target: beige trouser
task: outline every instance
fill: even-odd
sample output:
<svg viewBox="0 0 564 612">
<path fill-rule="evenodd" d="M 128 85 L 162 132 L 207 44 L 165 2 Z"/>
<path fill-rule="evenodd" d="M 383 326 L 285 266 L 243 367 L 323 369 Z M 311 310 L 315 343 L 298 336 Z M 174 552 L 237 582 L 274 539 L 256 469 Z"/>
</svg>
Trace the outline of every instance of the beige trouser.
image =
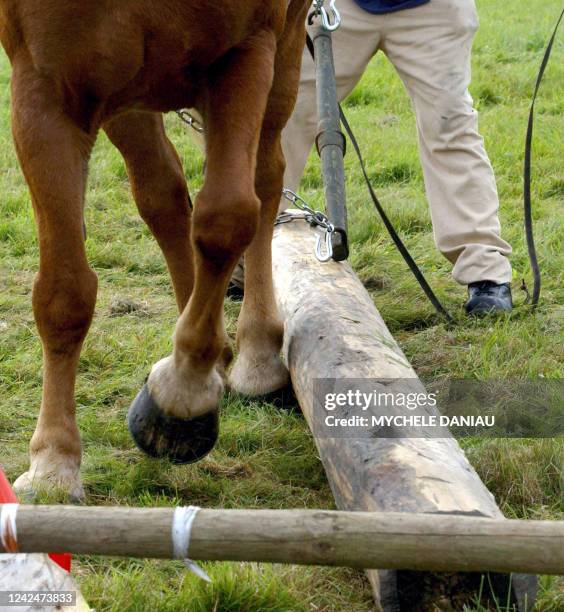
<svg viewBox="0 0 564 612">
<path fill-rule="evenodd" d="M 512 248 L 500 237 L 499 204 L 493 171 L 477 128 L 477 115 L 469 93 L 471 45 L 478 23 L 474 0 L 433 0 L 422 6 L 383 15 L 374 15 L 363 10 L 352 0 L 337 0 L 342 17 L 341 27 L 333 34 L 336 76 L 339 99 L 344 99 L 359 81 L 370 59 L 381 49 L 388 57 L 402 80 L 411 99 L 416 117 L 421 161 L 437 247 L 454 264 L 453 277 L 462 284 L 488 279 L 499 283 L 511 281 L 511 268 L 507 258 Z M 283 134 L 283 147 L 287 162 L 285 186 L 296 191 L 317 131 L 314 66 L 307 48 L 304 52 L 299 95 L 295 110 Z"/>
</svg>

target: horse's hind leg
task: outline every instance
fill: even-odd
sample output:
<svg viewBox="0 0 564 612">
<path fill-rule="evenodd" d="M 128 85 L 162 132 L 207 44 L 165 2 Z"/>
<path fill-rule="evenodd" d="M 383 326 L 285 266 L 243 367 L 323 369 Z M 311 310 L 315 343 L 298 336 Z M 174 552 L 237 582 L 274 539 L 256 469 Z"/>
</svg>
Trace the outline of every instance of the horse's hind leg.
<svg viewBox="0 0 564 612">
<path fill-rule="evenodd" d="M 43 348 L 43 394 L 37 426 L 30 445 L 31 468 L 16 481 L 15 488 L 21 492 L 28 492 L 47 486 L 60 488 L 76 498 L 83 494 L 79 473 L 81 458 L 81 444 L 75 417 L 74 385 L 81 346 L 90 324 L 96 299 L 97 280 L 86 259 L 83 232 L 83 203 L 87 171 L 87 164 L 94 138 L 75 126 L 61 110 L 53 96 L 52 89 L 35 71 L 29 62 L 14 64 L 12 83 L 12 115 L 13 135 L 19 159 L 31 193 L 38 231 L 40 255 L 39 270 L 33 289 L 33 309 Z"/>
<path fill-rule="evenodd" d="M 213 448 L 217 436 L 218 406 L 223 384 L 216 365 L 224 345 L 223 301 L 230 276 L 235 265 L 255 234 L 258 221 L 260 204 L 255 192 L 254 179 L 259 136 L 272 78 L 276 43 L 273 32 L 264 31 L 256 34 L 245 46 L 234 50 L 216 64 L 205 87 L 203 107 L 206 130 L 207 162 L 204 186 L 196 198 L 193 217 L 192 236 L 196 267 L 194 289 L 187 307 L 179 318 L 175 331 L 173 355 L 162 360 L 153 367 L 146 385 L 131 407 L 129 417 L 131 430 L 139 446 L 151 455 L 168 456 L 179 463 L 198 460 Z"/>
<path fill-rule="evenodd" d="M 184 310 L 193 288 L 193 259 L 189 236 L 190 220 L 191 216 L 189 194 L 178 155 L 165 133 L 161 114 L 133 111 L 116 117 L 103 126 L 108 136 L 124 157 L 135 201 L 141 216 L 147 224 L 163 251 L 171 276 L 180 313 Z"/>
</svg>

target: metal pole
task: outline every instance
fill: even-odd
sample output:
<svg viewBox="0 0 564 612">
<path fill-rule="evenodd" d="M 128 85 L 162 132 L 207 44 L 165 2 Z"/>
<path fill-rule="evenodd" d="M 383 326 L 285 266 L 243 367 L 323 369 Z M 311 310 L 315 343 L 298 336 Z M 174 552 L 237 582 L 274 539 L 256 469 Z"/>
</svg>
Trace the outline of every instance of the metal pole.
<svg viewBox="0 0 564 612">
<path fill-rule="evenodd" d="M 342 261 L 348 258 L 347 221 L 344 167 L 343 160 L 345 149 L 345 138 L 340 129 L 340 119 L 332 47 L 331 33 L 321 24 L 312 29 L 312 37 L 315 54 L 315 65 L 317 92 L 318 134 L 316 141 L 318 152 L 321 159 L 327 216 L 336 229 L 332 236 L 333 256 L 334 261 Z"/>
</svg>

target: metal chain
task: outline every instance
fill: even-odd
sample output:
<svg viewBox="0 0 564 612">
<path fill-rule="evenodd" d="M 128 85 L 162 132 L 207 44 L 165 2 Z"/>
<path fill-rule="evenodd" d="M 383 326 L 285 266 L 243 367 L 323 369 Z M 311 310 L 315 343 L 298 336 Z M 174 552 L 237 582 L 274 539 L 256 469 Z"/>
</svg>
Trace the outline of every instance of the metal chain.
<svg viewBox="0 0 564 612">
<path fill-rule="evenodd" d="M 201 121 L 197 119 L 185 109 L 180 109 L 182 110 L 175 111 L 178 117 L 185 123 L 197 132 L 200 133 L 204 133 L 204 126 Z"/>
<path fill-rule="evenodd" d="M 336 6 L 336 0 L 329 0 L 329 11 L 324 7 L 325 0 L 314 0 L 313 5 L 314 10 L 313 13 L 320 16 L 322 21 L 323 27 L 328 31 L 334 31 L 341 25 L 341 16 Z"/>
<path fill-rule="evenodd" d="M 310 207 L 304 199 L 290 189 L 283 188 L 282 193 L 283 197 L 297 207 L 301 211 L 285 211 L 279 214 L 274 225 L 284 224 L 299 219 L 307 221 L 312 228 L 322 230 L 323 234 L 317 236 L 315 251 L 316 258 L 321 262 L 328 262 L 333 258 L 332 235 L 335 230 L 334 226 L 323 212 L 317 211 Z"/>
</svg>

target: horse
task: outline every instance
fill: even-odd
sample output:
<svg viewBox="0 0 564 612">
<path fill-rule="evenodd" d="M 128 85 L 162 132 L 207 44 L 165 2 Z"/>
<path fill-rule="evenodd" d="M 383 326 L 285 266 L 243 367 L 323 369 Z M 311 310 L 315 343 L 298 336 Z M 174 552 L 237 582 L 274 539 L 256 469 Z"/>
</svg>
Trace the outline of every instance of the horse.
<svg viewBox="0 0 564 612">
<path fill-rule="evenodd" d="M 11 121 L 16 153 L 30 191 L 38 235 L 40 258 L 32 294 L 33 311 L 43 350 L 43 384 L 40 412 L 30 444 L 30 468 L 16 480 L 15 489 L 21 493 L 56 487 L 77 500 L 85 496 L 80 477 L 81 443 L 75 416 L 75 381 L 81 348 L 94 314 L 98 278 L 88 263 L 85 250 L 84 204 L 89 158 L 97 135 L 102 129 L 123 156 L 136 205 L 163 252 L 172 281 L 179 313 L 173 336 L 173 352 L 153 365 L 147 380 L 128 411 L 129 428 L 137 445 L 147 454 L 183 464 L 199 460 L 213 448 L 219 432 L 218 405 L 226 385 L 241 394 L 260 397 L 287 385 L 290 376 L 280 356 L 284 332 L 274 298 L 271 263 L 271 239 L 281 193 L 285 163 L 280 142 L 281 131 L 292 112 L 297 93 L 309 0 L 74 0 L 0 0 L 0 40 L 11 62 Z M 205 122 L 206 164 L 203 186 L 192 205 L 179 157 L 165 133 L 162 113 L 186 107 L 195 108 Z M 223 302 L 231 272 L 245 252 L 245 292 L 237 330 L 238 356 L 228 371 L 233 356 L 223 323 Z"/>
</svg>

